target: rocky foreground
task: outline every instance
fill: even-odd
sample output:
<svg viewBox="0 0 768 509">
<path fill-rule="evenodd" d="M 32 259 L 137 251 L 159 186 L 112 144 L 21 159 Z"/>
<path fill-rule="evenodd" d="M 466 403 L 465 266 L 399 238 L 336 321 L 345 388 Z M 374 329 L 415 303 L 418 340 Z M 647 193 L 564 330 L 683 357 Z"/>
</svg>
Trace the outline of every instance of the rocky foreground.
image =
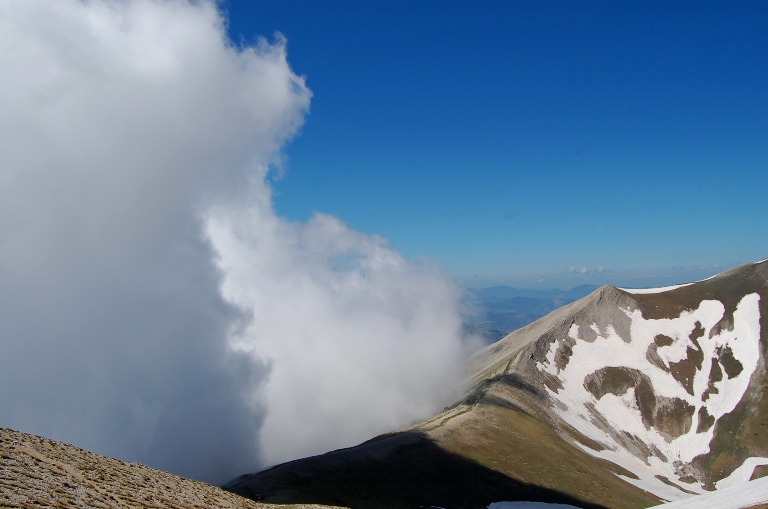
<svg viewBox="0 0 768 509">
<path fill-rule="evenodd" d="M 105 457 L 64 443 L 0 427 L 0 507 L 27 508 L 102 508 L 203 509 L 267 509 L 274 506 L 255 502 L 205 483 L 183 478 L 138 464 Z M 280 506 L 295 509 L 315 509 L 322 506 L 310 505 Z"/>
</svg>

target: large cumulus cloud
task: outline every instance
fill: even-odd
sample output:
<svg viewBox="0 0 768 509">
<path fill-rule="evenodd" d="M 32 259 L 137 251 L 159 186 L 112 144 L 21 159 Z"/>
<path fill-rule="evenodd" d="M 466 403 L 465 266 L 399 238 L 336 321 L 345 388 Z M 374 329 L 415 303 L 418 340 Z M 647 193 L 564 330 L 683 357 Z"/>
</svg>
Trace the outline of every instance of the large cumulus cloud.
<svg viewBox="0 0 768 509">
<path fill-rule="evenodd" d="M 312 94 L 287 63 L 283 39 L 238 49 L 228 42 L 221 14 L 212 1 L 20 0 L 0 3 L 0 286 L 0 424 L 70 442 L 101 452 L 216 483 L 264 464 L 350 444 L 425 415 L 441 405 L 461 357 L 455 287 L 427 263 L 407 263 L 381 239 L 350 230 L 338 219 L 320 214 L 306 224 L 288 222 L 274 214 L 266 173 L 305 120 Z"/>
</svg>

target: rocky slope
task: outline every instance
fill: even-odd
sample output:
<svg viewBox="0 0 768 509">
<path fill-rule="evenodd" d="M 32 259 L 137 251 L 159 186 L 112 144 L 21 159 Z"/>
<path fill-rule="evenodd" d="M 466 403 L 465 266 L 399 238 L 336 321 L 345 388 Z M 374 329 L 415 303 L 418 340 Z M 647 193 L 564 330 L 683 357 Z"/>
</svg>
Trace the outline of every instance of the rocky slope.
<svg viewBox="0 0 768 509">
<path fill-rule="evenodd" d="M 671 288 L 637 291 L 605 287 L 582 299 L 557 310 L 477 353 L 469 362 L 469 397 L 428 421 L 355 447 L 285 464 L 234 480 L 226 488 L 244 495 L 259 493 L 266 501 L 338 504 L 356 508 L 435 506 L 444 507 L 485 507 L 489 502 L 523 500 L 567 503 L 581 507 L 640 508 L 736 485 L 768 474 L 768 378 L 767 371 L 768 261 L 738 267 L 706 281 Z"/>
<path fill-rule="evenodd" d="M 37 508 L 46 507 L 68 509 L 83 508 L 192 509 L 271 509 L 268 504 L 260 504 L 204 483 L 182 478 L 141 465 L 105 457 L 59 442 L 3 428 L 0 431 L 0 507 L 21 508 Z M 316 509 L 318 506 L 306 506 L 306 509 Z"/>
</svg>

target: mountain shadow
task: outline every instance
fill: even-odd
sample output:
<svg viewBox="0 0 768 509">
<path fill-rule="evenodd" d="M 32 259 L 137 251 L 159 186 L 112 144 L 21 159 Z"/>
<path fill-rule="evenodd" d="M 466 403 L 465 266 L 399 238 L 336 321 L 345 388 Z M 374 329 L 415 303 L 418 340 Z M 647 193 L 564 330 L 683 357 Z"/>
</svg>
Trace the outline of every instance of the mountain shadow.
<svg viewBox="0 0 768 509">
<path fill-rule="evenodd" d="M 337 450 L 322 455 L 286 463 L 258 473 L 241 476 L 224 486 L 226 490 L 254 499 L 269 503 L 306 503 L 343 506 L 355 509 L 413 509 L 435 507 L 450 509 L 485 509 L 491 502 L 506 501 L 532 501 L 567 504 L 588 509 L 605 509 L 604 506 L 588 503 L 552 489 L 518 481 L 466 458 L 443 450 L 421 431 L 415 430 L 380 436 L 353 448 Z"/>
</svg>

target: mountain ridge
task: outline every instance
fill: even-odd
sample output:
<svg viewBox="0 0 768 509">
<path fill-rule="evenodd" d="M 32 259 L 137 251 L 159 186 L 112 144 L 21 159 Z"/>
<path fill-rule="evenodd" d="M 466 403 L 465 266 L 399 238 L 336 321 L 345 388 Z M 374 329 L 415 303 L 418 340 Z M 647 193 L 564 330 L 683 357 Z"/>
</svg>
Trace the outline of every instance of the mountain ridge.
<svg viewBox="0 0 768 509">
<path fill-rule="evenodd" d="M 550 489 L 572 498 L 568 503 L 581 507 L 647 507 L 665 500 L 681 499 L 768 473 L 761 470 L 768 453 L 765 430 L 768 425 L 768 408 L 762 397 L 768 385 L 765 366 L 768 351 L 765 324 L 768 281 L 768 264 L 761 262 L 739 266 L 707 280 L 673 288 L 639 292 L 604 285 L 591 294 L 549 314 L 475 353 L 468 361 L 467 397 L 434 417 L 400 432 L 418 431 L 440 449 L 518 481 Z M 247 475 L 229 489 L 235 491 L 246 486 L 267 493 L 279 491 L 284 497 L 302 499 L 301 488 L 291 482 L 291 469 L 300 468 L 301 459 L 264 474 Z M 369 462 L 354 447 L 336 453 L 333 475 L 324 470 L 324 455 L 314 458 L 315 472 L 301 481 L 306 484 L 342 478 Z M 482 495 L 474 502 L 457 499 L 440 501 L 440 507 L 481 507 Z M 336 498 L 351 507 L 380 507 L 347 495 L 338 490 Z M 473 491 L 455 474 L 444 481 L 463 491 Z M 382 488 L 370 479 L 362 492 L 379 493 Z M 553 500 L 517 497 L 494 500 Z M 438 488 L 428 483 L 422 487 L 435 494 Z M 403 501 L 387 507 L 408 507 Z M 429 476 L 422 468 L 414 476 Z M 340 457 L 348 464 L 338 469 Z"/>
<path fill-rule="evenodd" d="M 734 327 L 734 315 L 740 301 L 749 294 L 754 296 L 753 311 L 759 301 L 763 312 L 757 311 L 760 322 L 764 322 L 766 314 L 766 289 L 768 278 L 768 264 L 758 262 L 735 268 L 706 280 L 659 291 L 645 291 L 634 293 L 630 290 L 604 286 L 589 296 L 561 309 L 526 328 L 513 332 L 497 344 L 486 348 L 474 355 L 475 370 L 489 369 L 492 362 L 497 362 L 500 357 L 505 360 L 516 353 L 516 346 L 529 348 L 516 362 L 514 370 L 530 380 L 539 380 L 550 393 L 556 405 L 567 406 L 565 401 L 557 395 L 562 388 L 563 381 L 558 376 L 566 367 L 578 339 L 583 341 L 582 346 L 606 334 L 609 325 L 623 342 L 627 342 L 631 320 L 627 311 L 641 313 L 634 320 L 669 320 L 672 315 L 680 316 L 693 313 L 704 302 L 721 303 L 721 317 L 702 331 L 690 326 L 690 334 L 706 333 L 710 338 L 720 336 Z M 714 488 L 714 482 L 729 483 L 717 475 L 734 471 L 742 463 L 751 457 L 755 457 L 760 465 L 767 463 L 768 444 L 763 443 L 765 420 L 764 405 L 753 405 L 762 411 L 756 419 L 745 418 L 747 404 L 741 411 L 742 419 L 737 419 L 730 415 L 738 406 L 738 402 L 732 409 L 720 415 L 727 417 L 723 427 L 728 431 L 738 424 L 759 421 L 763 433 L 750 433 L 759 444 L 760 456 L 747 456 L 754 447 L 745 446 L 739 447 L 721 433 L 715 437 L 716 433 L 699 448 L 699 454 L 667 471 L 663 474 L 657 470 L 652 479 L 646 479 L 653 487 L 646 485 L 645 489 L 670 499 L 678 498 L 678 491 L 688 494 Z M 758 324 L 752 334 L 754 349 L 753 355 L 759 358 L 753 369 L 761 381 L 753 391 L 747 394 L 748 399 L 759 400 L 759 395 L 765 393 L 766 326 Z M 682 388 L 693 391 L 691 377 L 696 369 L 687 358 L 699 354 L 695 347 L 685 350 L 685 355 L 665 368 Z M 668 432 L 686 426 L 677 419 L 664 418 L 665 405 L 674 405 L 684 400 L 678 398 L 671 403 L 664 401 L 660 404 L 654 401 L 655 409 L 661 407 L 661 416 L 652 428 L 666 433 L 665 441 L 673 442 Z M 625 449 L 651 447 L 646 453 L 646 461 L 649 456 L 664 456 L 651 449 L 664 443 L 649 444 L 636 442 L 635 437 L 620 437 L 626 430 L 620 430 L 615 441 L 622 444 Z M 720 384 L 730 380 L 727 366 L 722 365 L 735 362 L 732 369 L 738 369 L 729 345 L 721 345 L 724 354 L 717 359 L 717 366 L 723 366 L 724 376 L 714 382 Z M 645 381 L 623 381 L 626 386 L 621 394 L 626 394 L 630 386 L 650 394 Z M 638 378 L 637 372 L 629 374 L 614 370 L 603 374 L 613 378 Z M 543 334 L 532 333 L 538 337 L 532 345 L 526 342 L 531 330 L 543 327 L 547 329 Z M 598 307 L 608 305 L 609 312 L 603 312 L 597 317 L 584 312 Z M 690 418 L 689 432 L 699 438 L 701 429 L 691 430 L 698 416 L 693 414 Z M 573 326 L 581 328 L 586 337 L 574 336 Z M 609 396 L 616 396 L 620 389 L 607 387 Z M 709 429 L 714 428 L 715 420 L 705 412 L 701 416 L 712 421 Z M 579 420 L 570 419 L 568 425 L 578 428 Z M 713 442 L 713 454 L 707 455 L 706 446 Z M 643 407 L 642 401 L 636 397 L 635 406 Z M 733 458 L 728 458 L 730 451 L 739 451 Z M 583 426 L 580 432 L 584 436 L 589 426 Z M 610 454 L 594 454 L 607 460 Z M 588 383 L 582 376 L 577 384 Z M 593 384 L 599 385 L 604 380 L 592 380 Z M 596 437 L 597 433 L 592 433 L 591 440 L 593 445 Z M 697 406 L 695 412 L 700 413 L 704 406 Z M 655 368 L 651 361 L 644 368 Z M 701 354 L 698 372 L 703 362 L 703 354 Z M 602 398 L 600 394 L 593 394 L 599 402 Z M 700 483 L 699 490 L 690 484 Z M 600 419 L 601 415 L 592 415 L 591 418 Z M 670 372 L 672 364 L 677 373 Z M 568 319 L 562 321 L 563 315 L 568 315 Z M 558 325 L 550 325 L 554 321 L 558 321 Z M 569 415 L 561 412 L 560 417 Z M 687 373 L 690 379 L 683 379 Z M 552 426 L 559 427 L 556 421 Z M 581 419 L 582 425 L 587 419 Z M 734 379 L 739 377 L 733 373 Z M 677 477 L 674 481 L 669 477 Z M 628 482 L 636 482 L 630 478 Z"/>
</svg>

